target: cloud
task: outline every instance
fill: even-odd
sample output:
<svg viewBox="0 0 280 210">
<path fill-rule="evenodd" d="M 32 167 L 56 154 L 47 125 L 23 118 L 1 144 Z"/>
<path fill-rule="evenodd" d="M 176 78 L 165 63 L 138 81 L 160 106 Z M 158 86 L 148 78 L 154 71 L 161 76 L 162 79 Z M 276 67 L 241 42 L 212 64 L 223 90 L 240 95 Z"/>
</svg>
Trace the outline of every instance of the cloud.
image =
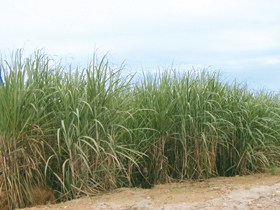
<svg viewBox="0 0 280 210">
<path fill-rule="evenodd" d="M 249 0 L 245 1 L 237 0 L 200 0 L 196 1 L 184 0 L 144 0 L 140 1 L 122 0 L 105 0 L 101 1 L 75 0 L 43 0 L 39 1 L 33 0 L 13 0 L 1 2 L 1 8 L 5 8 L 0 15 L 2 48 L 22 47 L 27 42 L 26 46 L 45 47 L 50 53 L 62 56 L 71 55 L 77 60 L 90 58 L 95 48 L 99 48 L 99 53 L 103 54 L 109 51 L 117 63 L 127 59 L 131 68 L 137 68 L 142 65 L 154 66 L 174 63 L 195 66 L 215 65 L 217 68 L 259 65 L 279 65 L 280 37 L 280 2 L 276 0 L 270 0 L 269 3 L 261 0 Z"/>
</svg>

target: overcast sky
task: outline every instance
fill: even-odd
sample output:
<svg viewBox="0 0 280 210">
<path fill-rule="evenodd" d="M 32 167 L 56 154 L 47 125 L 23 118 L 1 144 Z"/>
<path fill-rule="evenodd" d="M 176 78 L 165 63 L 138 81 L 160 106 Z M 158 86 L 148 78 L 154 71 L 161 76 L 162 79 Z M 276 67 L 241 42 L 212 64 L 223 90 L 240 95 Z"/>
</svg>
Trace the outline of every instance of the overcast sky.
<svg viewBox="0 0 280 210">
<path fill-rule="evenodd" d="M 135 71 L 147 70 L 152 71 L 160 67 L 165 68 L 173 66 L 186 71 L 192 68 L 203 68 L 209 66 L 217 70 L 221 70 L 226 77 L 235 78 L 240 82 L 246 81 L 254 88 L 264 88 L 280 91 L 280 0 L 160 0 L 46 0 L 0 0 L 0 53 L 3 54 L 22 47 L 27 51 L 33 52 L 37 48 L 45 48 L 50 55 L 57 55 L 62 58 L 66 56 L 73 57 L 75 62 L 85 65 L 90 61 L 94 51 L 98 48 L 97 54 L 101 56 L 108 52 L 112 59 L 111 61 L 118 65 L 124 60 L 128 70 Z"/>
</svg>

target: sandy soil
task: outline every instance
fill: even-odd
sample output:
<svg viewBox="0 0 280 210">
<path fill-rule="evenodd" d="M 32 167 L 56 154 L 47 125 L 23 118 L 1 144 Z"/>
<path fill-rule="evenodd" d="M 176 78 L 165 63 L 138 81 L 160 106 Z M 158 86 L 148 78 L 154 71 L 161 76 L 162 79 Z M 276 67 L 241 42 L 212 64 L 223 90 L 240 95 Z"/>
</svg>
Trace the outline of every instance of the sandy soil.
<svg viewBox="0 0 280 210">
<path fill-rule="evenodd" d="M 24 209 L 27 210 L 92 210 L 98 209 L 119 210 L 179 210 L 187 209 L 192 210 L 200 209 L 211 210 L 221 209 L 226 210 L 237 209 L 242 210 L 267 209 L 272 210 L 280 209 L 280 175 L 266 174 L 257 174 L 246 176 L 239 176 L 228 178 L 221 177 L 204 180 L 200 182 L 193 182 L 187 181 L 180 183 L 173 183 L 158 185 L 151 189 L 145 189 L 133 188 L 135 189 L 121 188 L 106 194 L 91 197 L 87 197 L 67 202 L 54 205 L 50 205 L 38 206 Z"/>
</svg>

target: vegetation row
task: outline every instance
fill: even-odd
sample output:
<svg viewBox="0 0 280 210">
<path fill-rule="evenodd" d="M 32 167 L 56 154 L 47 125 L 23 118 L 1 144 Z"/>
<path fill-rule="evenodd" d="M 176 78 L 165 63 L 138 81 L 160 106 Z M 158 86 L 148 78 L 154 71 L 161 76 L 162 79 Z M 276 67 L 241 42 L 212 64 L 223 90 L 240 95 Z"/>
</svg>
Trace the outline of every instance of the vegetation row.
<svg viewBox="0 0 280 210">
<path fill-rule="evenodd" d="M 83 68 L 60 64 L 40 50 L 27 57 L 22 57 L 22 50 L 18 50 L 12 55 L 10 60 L 0 60 L 2 75 L 0 86 L 0 188 L 6 192 L 9 208 L 20 208 L 36 203 L 33 187 L 48 187 L 55 191 L 58 201 L 67 200 L 120 187 L 150 187 L 155 184 L 186 179 L 203 179 L 215 176 L 231 176 L 259 172 L 279 165 L 280 151 L 280 110 L 279 95 L 268 91 L 249 91 L 247 86 L 232 82 L 226 82 L 218 72 L 200 71 L 178 71 L 170 69 L 160 71 L 156 74 L 143 73 L 141 76 L 125 74 L 123 67 L 116 69 L 105 56 L 99 59 L 95 55 L 87 67 Z"/>
</svg>

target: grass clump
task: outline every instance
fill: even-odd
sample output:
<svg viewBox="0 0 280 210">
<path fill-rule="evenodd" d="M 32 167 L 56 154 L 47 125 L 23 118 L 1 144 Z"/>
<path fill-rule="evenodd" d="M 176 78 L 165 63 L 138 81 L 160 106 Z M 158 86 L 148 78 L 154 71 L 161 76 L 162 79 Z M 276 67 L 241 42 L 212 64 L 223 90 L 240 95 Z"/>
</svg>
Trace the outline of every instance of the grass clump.
<svg viewBox="0 0 280 210">
<path fill-rule="evenodd" d="M 261 171 L 270 166 L 279 167 L 279 135 L 280 128 L 279 95 L 264 91 L 250 92 L 246 86 L 222 81 L 218 72 L 198 71 L 188 71 L 183 73 L 173 70 L 165 70 L 154 75 L 145 72 L 137 83 L 132 82 L 135 76 L 123 77 L 122 66 L 118 69 L 112 68 L 105 55 L 99 62 L 96 55 L 85 69 L 66 67 L 54 61 L 40 50 L 25 59 L 22 55 L 22 50 L 18 50 L 12 57 L 11 61 L 1 60 L 3 83 L 0 87 L 0 173 L 2 185 L 7 195 L 8 205 L 10 209 L 36 204 L 34 197 L 34 188 L 49 187 L 54 190 L 59 200 L 66 200 L 124 186 L 136 186 L 149 187 L 158 183 L 189 178 L 194 179 L 208 178 L 216 175 L 229 176 Z"/>
</svg>

